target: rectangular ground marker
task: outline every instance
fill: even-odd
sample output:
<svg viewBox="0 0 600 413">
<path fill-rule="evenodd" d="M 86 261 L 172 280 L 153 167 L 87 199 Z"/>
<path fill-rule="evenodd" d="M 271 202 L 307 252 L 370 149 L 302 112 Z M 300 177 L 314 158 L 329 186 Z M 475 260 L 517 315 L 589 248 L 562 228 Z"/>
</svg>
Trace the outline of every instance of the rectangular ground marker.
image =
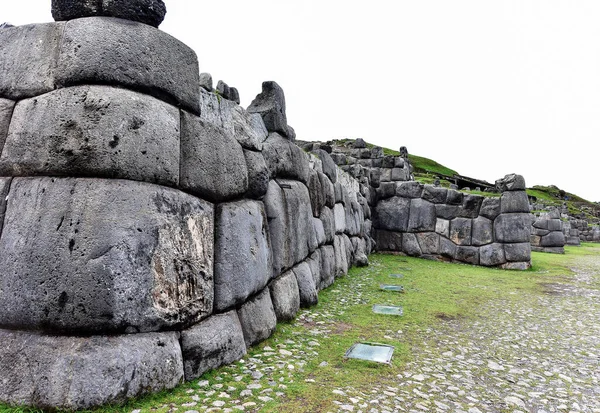
<svg viewBox="0 0 600 413">
<path fill-rule="evenodd" d="M 392 346 L 382 344 L 370 343 L 356 343 L 345 353 L 345 358 L 349 358 L 370 361 L 390 365 L 393 354 L 395 348 Z"/>
<path fill-rule="evenodd" d="M 403 286 L 399 285 L 382 285 L 384 284 L 380 285 L 381 290 L 388 291 L 399 292 L 403 293 L 405 291 Z"/>
<path fill-rule="evenodd" d="M 402 274 L 390 274 L 390 277 L 395 278 L 396 278 L 400 279 L 404 277 L 404 275 Z"/>
<path fill-rule="evenodd" d="M 402 316 L 403 314 L 403 308 L 398 306 L 378 305 L 374 305 L 372 309 L 374 313 L 378 314 L 389 315 Z"/>
</svg>

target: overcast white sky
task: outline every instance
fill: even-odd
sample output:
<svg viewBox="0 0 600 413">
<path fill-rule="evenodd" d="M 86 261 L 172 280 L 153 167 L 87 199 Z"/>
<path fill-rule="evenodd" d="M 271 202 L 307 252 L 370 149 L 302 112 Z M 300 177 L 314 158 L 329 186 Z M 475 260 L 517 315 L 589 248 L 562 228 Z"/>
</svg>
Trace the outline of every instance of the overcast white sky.
<svg viewBox="0 0 600 413">
<path fill-rule="evenodd" d="M 198 53 L 201 71 L 211 72 L 215 81 L 222 79 L 239 89 L 244 107 L 260 92 L 262 80 L 276 80 L 286 91 L 289 123 L 296 129 L 299 140 L 326 140 L 342 137 L 362 138 L 373 143 L 395 149 L 406 145 L 411 153 L 432 158 L 464 175 L 491 181 L 513 172 L 523 174 L 529 186 L 553 184 L 593 201 L 600 201 L 599 173 L 600 101 L 600 0 L 259 0 L 166 0 L 168 12 L 161 29 L 184 41 Z M 17 24 L 51 21 L 50 0 L 1 0 L 0 20 Z"/>
</svg>

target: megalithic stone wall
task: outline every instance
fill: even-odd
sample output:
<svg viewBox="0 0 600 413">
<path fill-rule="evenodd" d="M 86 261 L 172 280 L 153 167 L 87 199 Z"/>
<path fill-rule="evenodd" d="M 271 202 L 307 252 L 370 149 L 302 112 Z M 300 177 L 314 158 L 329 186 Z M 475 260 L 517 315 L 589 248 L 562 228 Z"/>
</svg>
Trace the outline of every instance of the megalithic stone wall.
<svg viewBox="0 0 600 413">
<path fill-rule="evenodd" d="M 542 252 L 564 254 L 564 247 L 566 243 L 566 239 L 564 233 L 563 222 L 560 218 L 560 214 L 558 210 L 553 210 L 549 212 L 541 214 L 539 217 L 534 217 L 534 221 L 532 225 L 532 231 L 531 240 L 532 250 Z"/>
<path fill-rule="evenodd" d="M 190 48 L 156 28 L 165 12 L 161 0 L 94 1 L 53 0 L 53 15 L 61 22 L 0 29 L 0 367 L 0 402 L 50 408 L 77 409 L 124 401 L 143 393 L 164 390 L 242 357 L 248 348 L 272 335 L 277 322 L 293 318 L 300 307 L 317 304 L 318 291 L 329 286 L 353 265 L 365 265 L 372 249 L 367 188 L 335 165 L 328 152 L 306 153 L 292 142 L 296 133 L 287 124 L 283 91 L 275 82 L 265 82 L 262 92 L 246 111 L 234 102 L 239 95 L 229 92 L 230 101 L 200 83 L 197 57 Z"/>
</svg>

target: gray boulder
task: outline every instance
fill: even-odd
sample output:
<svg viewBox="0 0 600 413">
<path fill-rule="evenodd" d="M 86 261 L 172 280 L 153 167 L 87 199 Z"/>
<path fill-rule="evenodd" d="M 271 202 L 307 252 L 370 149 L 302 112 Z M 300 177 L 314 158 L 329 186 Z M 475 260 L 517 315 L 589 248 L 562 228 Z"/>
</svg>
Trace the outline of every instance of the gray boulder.
<svg viewBox="0 0 600 413">
<path fill-rule="evenodd" d="M 212 77 L 210 73 L 200 73 L 199 79 L 199 83 L 200 87 L 209 92 L 213 92 L 213 81 Z"/>
<path fill-rule="evenodd" d="M 367 146 L 366 143 L 362 138 L 357 138 L 353 143 L 353 148 L 359 149 L 368 147 Z"/>
<path fill-rule="evenodd" d="M 497 266 L 506 263 L 505 253 L 504 251 L 503 244 L 494 243 L 488 245 L 482 246 L 479 251 L 480 251 L 480 265 L 485 266 Z"/>
<path fill-rule="evenodd" d="M 450 221 L 445 219 L 438 218 L 436 221 L 436 227 L 435 232 L 447 238 L 450 236 Z"/>
<path fill-rule="evenodd" d="M 194 51 L 184 44 L 166 33 L 148 26 L 108 17 L 91 17 L 69 21 L 65 26 L 60 47 L 60 53 L 55 71 L 55 83 L 58 88 L 86 84 L 105 84 L 125 87 L 147 93 L 199 115 L 199 100 L 198 95 L 199 75 L 198 60 Z"/>
<path fill-rule="evenodd" d="M 166 14 L 166 7 L 162 0 L 52 0 L 52 15 L 55 21 L 62 21 L 94 16 L 101 16 L 114 17 L 143 23 L 157 28 L 162 22 Z"/>
<path fill-rule="evenodd" d="M 15 102 L 10 100 L 0 98 L 0 153 L 1 153 L 7 136 L 11 119 L 15 105 Z"/>
<path fill-rule="evenodd" d="M 346 214 L 345 209 L 343 204 L 339 203 L 335 205 L 333 212 L 334 212 L 335 230 L 336 234 L 340 234 L 346 232 Z"/>
<path fill-rule="evenodd" d="M 318 302 L 318 297 L 317 288 L 315 282 L 315 277 L 311 270 L 311 265 L 307 262 L 310 258 L 305 262 L 301 263 L 292 269 L 296 278 L 299 294 L 300 306 L 304 308 L 310 307 L 316 305 Z M 319 262 L 312 265 L 319 266 Z"/>
<path fill-rule="evenodd" d="M 396 194 L 400 197 L 411 198 L 420 198 L 422 194 L 423 190 L 423 185 L 415 181 L 411 181 L 407 182 L 397 183 L 397 190 Z"/>
<path fill-rule="evenodd" d="M 263 151 L 263 142 L 267 139 L 268 134 L 261 117 L 257 114 L 252 114 L 245 111 L 244 109 L 237 105 L 229 103 L 228 105 L 231 113 L 235 138 L 243 148 L 255 151 Z"/>
<path fill-rule="evenodd" d="M 228 101 L 219 97 L 216 93 L 208 92 L 201 88 L 199 90 L 200 117 L 203 122 L 212 124 L 216 127 L 224 129 L 224 133 L 234 137 L 236 133 L 233 112 L 235 105 Z"/>
<path fill-rule="evenodd" d="M 502 265 L 501 268 L 507 270 L 514 270 L 523 271 L 528 269 L 532 266 L 530 262 L 509 262 L 507 263 Z"/>
<path fill-rule="evenodd" d="M 451 189 L 449 189 L 447 193 L 446 203 L 450 205 L 462 205 L 464 197 L 463 193 L 459 191 Z"/>
<path fill-rule="evenodd" d="M 56 57 L 59 51 L 61 34 L 65 27 L 65 23 L 48 23 L 46 24 L 36 24 L 4 29 L 0 31 L 0 60 L 3 64 L 0 68 L 0 96 L 7 99 L 18 100 L 41 95 L 55 89 L 55 77 Z"/>
<path fill-rule="evenodd" d="M 240 95 L 238 89 L 234 87 L 230 87 L 229 95 L 229 99 L 237 105 L 239 105 L 241 102 Z"/>
<path fill-rule="evenodd" d="M 528 241 L 524 243 L 510 244 L 504 244 L 505 256 L 507 261 L 514 262 L 529 262 L 531 259 L 531 245 Z"/>
<path fill-rule="evenodd" d="M 322 161 L 323 172 L 330 180 L 334 185 L 337 181 L 337 170 L 338 170 L 337 166 L 329 153 L 321 149 L 317 149 L 312 152 Z"/>
<path fill-rule="evenodd" d="M 271 133 L 263 145 L 263 155 L 271 174 L 271 178 L 286 178 L 298 180 L 304 183 L 308 182 L 310 168 L 309 163 L 308 155 L 297 146 L 276 133 Z"/>
<path fill-rule="evenodd" d="M 333 211 L 327 207 L 323 207 L 323 209 L 321 210 L 319 219 L 322 221 L 324 230 L 326 243 L 332 244 L 336 232 L 335 229 L 335 217 Z"/>
<path fill-rule="evenodd" d="M 0 30 L 3 29 L 14 28 L 15 26 L 7 22 L 3 22 L 5 23 L 0 24 Z"/>
<path fill-rule="evenodd" d="M 418 257 L 422 255 L 422 252 L 419 243 L 415 234 L 411 233 L 403 233 L 402 236 L 402 251 L 408 255 Z"/>
<path fill-rule="evenodd" d="M 310 270 L 317 293 L 320 289 L 321 281 L 321 251 L 321 247 L 311 254 L 304 262 L 310 267 Z M 301 297 L 301 304 L 302 302 L 302 288 L 300 280 L 298 280 Z"/>
<path fill-rule="evenodd" d="M 321 183 L 317 170 L 311 169 L 309 173 L 309 177 L 307 185 L 309 191 L 310 197 L 311 206 L 313 215 L 318 218 L 320 214 L 321 209 L 325 206 L 325 195 L 322 189 Z"/>
<path fill-rule="evenodd" d="M 277 318 L 273 306 L 269 289 L 266 289 L 242 305 L 238 312 L 238 316 L 243 330 L 246 349 L 270 337 L 275 331 L 277 323 Z"/>
<path fill-rule="evenodd" d="M 318 246 L 322 246 L 327 242 L 323 223 L 319 218 L 313 218 L 313 225 L 317 241 Z"/>
<path fill-rule="evenodd" d="M 448 258 L 454 260 L 457 254 L 458 246 L 448 239 L 441 236 L 440 241 L 440 253 L 443 257 Z"/>
<path fill-rule="evenodd" d="M 493 223 L 490 219 L 480 216 L 472 221 L 472 245 L 476 246 L 480 246 L 489 244 L 494 241 L 493 234 Z"/>
<path fill-rule="evenodd" d="M 483 196 L 469 194 L 464 196 L 463 201 L 462 208 L 459 214 L 461 217 L 470 218 L 478 218 L 480 211 L 484 198 Z"/>
<path fill-rule="evenodd" d="M 293 319 L 299 310 L 300 306 L 300 300 L 298 283 L 294 272 L 290 270 L 273 281 L 270 286 L 270 293 L 273 306 L 278 322 L 288 321 Z"/>
<path fill-rule="evenodd" d="M 467 218 L 454 218 L 450 223 L 449 239 L 453 241 L 457 245 L 472 245 L 472 220 Z"/>
<path fill-rule="evenodd" d="M 515 174 L 508 174 L 504 178 L 497 180 L 495 184 L 497 189 L 501 192 L 510 191 L 522 191 L 526 190 L 525 180 L 524 180 L 523 176 Z"/>
<path fill-rule="evenodd" d="M 447 220 L 451 220 L 455 218 L 459 215 L 461 210 L 460 206 L 455 205 L 437 204 L 435 205 L 436 213 L 436 217 Z"/>
<path fill-rule="evenodd" d="M 395 251 L 399 252 L 402 251 L 402 234 L 398 232 L 389 231 L 381 230 L 376 230 L 374 235 L 375 237 L 376 247 L 377 251 Z"/>
<path fill-rule="evenodd" d="M 217 84 L 216 91 L 218 95 L 227 100 L 231 100 L 230 97 L 230 88 L 224 81 L 220 80 L 219 80 Z"/>
<path fill-rule="evenodd" d="M 245 197 L 256 199 L 262 199 L 268 190 L 269 180 L 269 171 L 265 161 L 261 153 L 244 149 L 244 156 L 246 161 L 246 165 L 248 173 L 248 190 L 245 195 Z"/>
<path fill-rule="evenodd" d="M 337 278 L 345 276 L 347 274 L 349 266 L 348 259 L 344 237 L 341 235 L 336 235 L 334 241 L 335 265 L 335 277 Z"/>
<path fill-rule="evenodd" d="M 522 212 L 527 213 L 530 211 L 529 206 L 529 200 L 526 191 L 507 191 L 502 194 L 501 201 L 501 213 L 505 213 Z"/>
<path fill-rule="evenodd" d="M 479 248 L 475 247 L 467 246 L 458 246 L 456 252 L 455 259 L 458 261 L 474 265 L 479 265 L 480 261 L 480 257 Z"/>
<path fill-rule="evenodd" d="M 566 239 L 563 232 L 559 231 L 553 231 L 546 236 L 542 237 L 541 242 L 541 246 L 546 247 L 563 247 L 566 243 Z"/>
<path fill-rule="evenodd" d="M 551 219 L 549 220 L 548 221 L 548 230 L 551 231 L 562 231 L 563 229 L 563 225 L 561 220 L 559 219 Z"/>
<path fill-rule="evenodd" d="M 250 105 L 247 110 L 251 113 L 256 113 L 260 114 L 269 132 L 276 132 L 286 137 L 292 141 L 295 139 L 295 134 L 291 128 L 287 125 L 286 107 L 285 96 L 282 88 L 275 81 L 267 81 L 262 83 L 262 93 L 257 96 Z"/>
<path fill-rule="evenodd" d="M 500 213 L 501 209 L 500 202 L 500 198 L 488 197 L 483 199 L 482 204 L 480 210 L 480 215 L 493 221 Z"/>
<path fill-rule="evenodd" d="M 191 193 L 206 199 L 219 202 L 239 197 L 248 191 L 248 171 L 246 165 L 246 160 L 242 148 L 234 138 L 224 132 L 224 130 L 202 120 L 198 117 L 182 111 L 181 120 L 181 161 L 180 186 Z"/>
<path fill-rule="evenodd" d="M 322 290 L 330 286 L 334 283 L 335 279 L 336 267 L 336 258 L 334 246 L 330 245 L 327 245 L 320 248 L 320 259 L 321 266 L 320 270 L 321 276 L 321 282 L 318 290 Z"/>
<path fill-rule="evenodd" d="M 510 213 L 508 214 L 502 214 L 498 216 L 494 222 L 494 227 L 495 239 L 497 242 L 508 243 L 517 243 L 528 242 L 530 237 L 531 229 L 530 217 L 529 214 L 521 213 Z"/>
<path fill-rule="evenodd" d="M 396 196 L 396 183 L 394 182 L 383 182 L 379 184 L 381 185 L 376 189 L 377 198 L 380 200 L 387 199 Z"/>
<path fill-rule="evenodd" d="M 375 228 L 392 231 L 403 232 L 407 232 L 411 206 L 411 202 L 409 199 L 398 197 L 393 197 L 379 202 L 375 208 L 374 221 Z"/>
<path fill-rule="evenodd" d="M 436 233 L 432 232 L 426 232 L 422 233 L 417 233 L 416 235 L 422 254 L 427 255 L 438 255 L 440 247 L 440 235 Z"/>
<path fill-rule="evenodd" d="M 101 86 L 80 86 L 55 91 L 19 102 L 13 112 L 10 132 L 7 137 L 0 159 L 0 174 L 11 176 L 61 176 L 129 179 L 177 187 L 179 181 L 180 137 L 180 115 L 178 109 L 152 97 L 123 89 Z"/>
<path fill-rule="evenodd" d="M 131 181 L 63 178 L 15 178 L 11 185 L 2 236 L 0 240 L 0 263 L 5 271 L 0 292 L 0 327 L 12 329 L 42 330 L 57 333 L 77 334 L 150 332 L 192 324 L 211 314 L 213 307 L 213 240 L 214 214 L 212 205 L 195 197 L 164 187 Z"/>
<path fill-rule="evenodd" d="M 321 190 L 323 193 L 325 204 L 328 208 L 333 208 L 335 204 L 335 189 L 334 185 L 327 176 L 323 173 L 317 172 L 319 180 L 321 184 Z"/>
<path fill-rule="evenodd" d="M 422 197 L 425 201 L 426 200 L 435 204 L 441 204 L 445 203 L 448 196 L 448 191 L 446 188 L 431 186 L 433 185 L 424 185 Z"/>
<path fill-rule="evenodd" d="M 435 231 L 436 221 L 436 209 L 434 204 L 422 199 L 412 199 L 410 205 L 410 215 L 408 223 L 408 231 L 415 232 L 428 231 L 432 232 Z"/>
<path fill-rule="evenodd" d="M 247 353 L 242 329 L 236 310 L 223 314 L 215 315 L 181 333 L 181 349 L 183 358 L 185 377 L 186 381 L 190 381 L 199 377 L 208 371 L 234 362 L 242 358 Z"/>
<path fill-rule="evenodd" d="M 9 191 L 12 183 L 13 178 L 0 178 L 0 235 L 2 232 L 5 216 Z"/>
<path fill-rule="evenodd" d="M 266 286 L 272 275 L 272 266 L 268 224 L 266 214 L 262 202 L 256 201 L 237 201 L 239 202 L 219 204 L 216 209 L 215 228 L 215 251 L 214 280 L 215 296 L 214 307 L 217 312 L 221 312 L 227 309 L 242 303 L 250 296 L 261 290 Z"/>
<path fill-rule="evenodd" d="M 27 405 L 46 410 L 62 409 L 72 411 L 97 407 L 110 404 L 116 405 L 141 395 L 174 388 L 183 380 L 183 366 L 178 334 L 174 332 L 127 335 L 79 337 L 73 336 L 48 336 L 15 331 L 0 330 L 0 366 L 0 400 L 11 405 Z"/>
<path fill-rule="evenodd" d="M 394 168 L 392 169 L 391 170 L 391 180 L 394 181 L 408 181 L 410 178 L 410 173 L 408 169 L 409 168 Z"/>
</svg>

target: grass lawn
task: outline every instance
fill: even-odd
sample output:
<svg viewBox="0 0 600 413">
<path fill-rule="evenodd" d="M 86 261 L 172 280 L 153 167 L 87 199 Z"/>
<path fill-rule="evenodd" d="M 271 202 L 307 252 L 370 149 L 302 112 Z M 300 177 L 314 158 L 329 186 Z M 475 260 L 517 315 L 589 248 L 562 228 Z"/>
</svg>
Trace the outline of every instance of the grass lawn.
<svg viewBox="0 0 600 413">
<path fill-rule="evenodd" d="M 393 383 L 407 361 L 411 360 L 415 346 L 429 345 L 435 347 L 435 343 L 423 343 L 424 331 L 448 319 L 461 318 L 466 320 L 478 318 L 478 308 L 491 300 L 521 300 L 521 292 L 542 293 L 543 285 L 559 278 L 563 281 L 574 275 L 570 268 L 575 262 L 600 253 L 600 244 L 584 244 L 580 247 L 566 247 L 566 255 L 532 253 L 533 268 L 524 272 L 498 270 L 459 264 L 444 263 L 400 256 L 375 254 L 370 257 L 371 266 L 363 269 L 353 268 L 347 276 L 337 280 L 335 285 L 320 293 L 318 306 L 302 311 L 293 323 L 280 324 L 274 336 L 250 351 L 243 361 L 208 373 L 199 380 L 183 384 L 176 389 L 130 402 L 127 406 L 99 409 L 98 412 L 132 412 L 135 408 L 145 412 L 170 412 L 176 405 L 179 412 L 198 410 L 201 404 L 212 402 L 204 400 L 195 407 L 181 407 L 199 387 L 199 383 L 208 380 L 208 387 L 217 384 L 229 389 L 234 399 L 252 381 L 251 377 L 242 373 L 252 361 L 261 360 L 269 366 L 270 355 L 286 347 L 295 354 L 302 354 L 302 363 L 296 363 L 293 358 L 268 375 L 261 382 L 286 383 L 277 387 L 283 394 L 266 403 L 259 403 L 261 412 L 325 412 L 334 408 L 332 391 L 352 384 L 356 389 L 374 382 L 380 384 Z M 392 345 L 396 348 L 391 366 L 344 359 L 345 351 L 358 340 Z M 404 316 L 398 317 L 372 314 L 373 304 L 400 305 L 404 308 Z M 405 293 L 386 292 L 379 289 L 380 284 L 402 284 L 405 288 Z M 0 412 L 36 412 L 28 409 L 15 409 L 0 406 Z M 242 402 L 257 401 L 258 394 L 242 399 Z M 403 278 L 392 278 L 389 274 L 402 274 Z M 315 348 L 306 345 L 312 341 Z"/>
</svg>

